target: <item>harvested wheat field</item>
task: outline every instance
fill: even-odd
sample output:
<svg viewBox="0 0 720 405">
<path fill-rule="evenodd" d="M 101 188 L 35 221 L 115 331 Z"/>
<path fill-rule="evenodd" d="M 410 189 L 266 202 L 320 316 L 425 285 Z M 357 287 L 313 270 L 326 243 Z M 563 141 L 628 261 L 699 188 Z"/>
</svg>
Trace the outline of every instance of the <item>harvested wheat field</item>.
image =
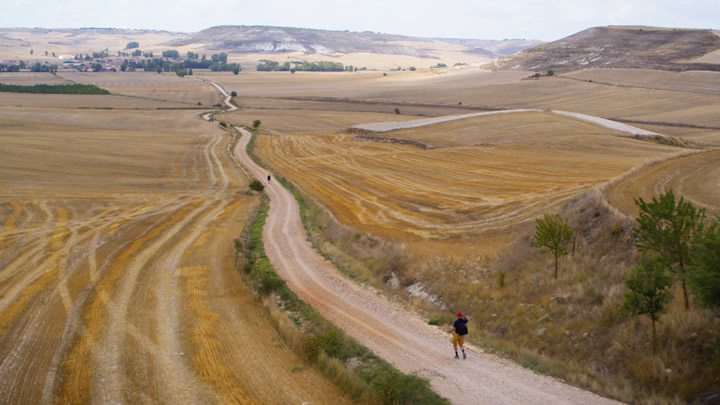
<svg viewBox="0 0 720 405">
<path fill-rule="evenodd" d="M 303 363 L 279 338 L 264 310 L 242 284 L 233 265 L 232 246 L 257 198 L 245 193 L 248 181 L 226 151 L 232 138 L 191 111 L 102 111 L 39 107 L 0 107 L 0 303 L 0 397 L 4 403 L 346 403 L 339 389 Z"/>
<path fill-rule="evenodd" d="M 407 243 L 428 254 L 436 254 L 437 249 L 427 249 L 433 241 L 442 246 L 452 243 L 454 252 L 497 253 L 510 239 L 507 232 L 517 225 L 551 211 L 588 188 L 606 181 L 648 160 L 677 154 L 678 149 L 627 138 L 623 133 L 580 120 L 544 112 L 526 112 L 475 117 L 422 127 L 381 133 L 381 137 L 418 141 L 431 146 L 428 150 L 406 144 L 355 141 L 353 135 L 293 132 L 293 136 L 270 135 L 260 136 L 257 142 L 257 151 L 260 157 L 281 174 L 291 179 L 329 208 L 340 221 L 353 227 Z M 475 246 L 482 234 L 483 245 Z"/>
<path fill-rule="evenodd" d="M 129 96 L 128 104 L 132 105 L 135 99 L 146 99 L 181 104 L 185 106 L 211 106 L 223 102 L 213 86 L 188 76 L 183 78 L 178 77 L 175 73 L 137 72 L 111 73 L 65 72 L 58 73 L 59 77 L 71 82 L 86 84 L 92 84 L 105 89 L 114 94 Z"/>
<path fill-rule="evenodd" d="M 720 158 L 720 151 L 712 150 L 666 160 L 651 164 L 633 171 L 610 183 L 605 192 L 607 200 L 624 213 L 633 217 L 638 215 L 638 207 L 634 202 L 634 198 L 642 198 L 647 201 L 669 190 L 673 190 L 677 196 L 681 196 L 698 208 L 704 208 L 709 216 L 715 216 L 720 215 Z"/>
<path fill-rule="evenodd" d="M 443 115 L 458 113 L 450 110 L 484 109 L 547 109 L 568 111 L 606 118 L 632 121 L 632 125 L 659 133 L 684 138 L 712 146 L 720 146 L 720 92 L 716 91 L 719 72 L 666 72 L 647 70 L 640 71 L 628 69 L 596 69 L 540 79 L 526 79 L 534 72 L 490 72 L 477 69 L 468 69 L 461 71 L 444 73 L 428 72 L 391 72 L 384 76 L 382 72 L 328 73 L 298 72 L 293 75 L 286 72 L 262 73 L 243 73 L 237 76 L 219 75 L 212 78 L 229 89 L 237 91 L 242 105 L 248 107 L 282 108 L 275 100 L 273 104 L 267 99 L 299 99 L 347 104 L 347 110 L 357 110 L 357 102 L 375 106 L 374 110 L 391 112 L 397 107 L 402 114 Z M 296 104 L 291 108 L 317 108 L 317 104 L 305 107 Z M 430 112 L 441 107 L 444 111 Z M 419 110 L 417 104 L 425 105 Z"/>
</svg>

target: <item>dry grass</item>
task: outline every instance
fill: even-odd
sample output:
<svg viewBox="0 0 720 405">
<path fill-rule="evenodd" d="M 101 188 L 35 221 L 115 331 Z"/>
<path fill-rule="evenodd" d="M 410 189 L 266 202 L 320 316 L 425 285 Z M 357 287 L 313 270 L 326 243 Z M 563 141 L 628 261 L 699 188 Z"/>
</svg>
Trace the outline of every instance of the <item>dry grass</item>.
<svg viewBox="0 0 720 405">
<path fill-rule="evenodd" d="M 674 72 L 646 69 L 621 69 L 588 69 L 565 74 L 561 76 L 582 80 L 591 81 L 595 83 L 641 88 L 707 94 L 717 94 L 720 90 L 720 72 L 700 71 Z"/>
<path fill-rule="evenodd" d="M 174 73 L 138 72 L 113 73 L 62 72 L 57 75 L 68 81 L 85 84 L 92 84 L 105 89 L 114 94 L 126 95 L 135 98 L 148 99 L 166 102 L 182 104 L 189 106 L 196 106 L 200 103 L 205 106 L 212 106 L 223 101 L 214 87 L 188 76 L 181 78 Z M 133 100 L 127 102 L 132 105 Z"/>
</svg>

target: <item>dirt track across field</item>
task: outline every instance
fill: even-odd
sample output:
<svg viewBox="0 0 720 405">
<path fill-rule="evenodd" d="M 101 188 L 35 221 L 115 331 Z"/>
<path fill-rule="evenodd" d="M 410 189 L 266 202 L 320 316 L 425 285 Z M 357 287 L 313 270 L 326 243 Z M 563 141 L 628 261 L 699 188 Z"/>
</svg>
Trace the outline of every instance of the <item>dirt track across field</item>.
<svg viewBox="0 0 720 405">
<path fill-rule="evenodd" d="M 313 249 L 306 240 L 304 229 L 299 216 L 299 208 L 293 196 L 275 180 L 271 180 L 265 189 L 271 200 L 270 211 L 263 234 L 263 238 L 268 256 L 279 273 L 299 296 L 335 324 L 379 355 L 406 373 L 416 373 L 429 379 L 434 390 L 456 404 L 610 404 L 615 402 L 565 384 L 555 379 L 539 375 L 510 362 L 483 353 L 478 347 L 469 346 L 468 360 L 454 360 L 449 334 L 429 325 L 414 313 L 387 299 L 370 288 L 359 285 L 347 279 Z M 252 161 L 247 154 L 246 148 L 251 136 L 243 128 L 237 128 L 243 135 L 233 150 L 236 156 L 259 179 L 266 179 L 267 172 Z"/>
</svg>

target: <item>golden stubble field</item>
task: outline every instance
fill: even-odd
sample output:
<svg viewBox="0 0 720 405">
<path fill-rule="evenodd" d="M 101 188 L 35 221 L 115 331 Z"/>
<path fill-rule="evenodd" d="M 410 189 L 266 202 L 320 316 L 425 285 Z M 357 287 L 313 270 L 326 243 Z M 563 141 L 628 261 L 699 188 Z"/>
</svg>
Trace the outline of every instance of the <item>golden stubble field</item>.
<svg viewBox="0 0 720 405">
<path fill-rule="evenodd" d="M 427 149 L 393 143 L 362 142 L 353 140 L 353 135 L 336 133 L 351 121 L 371 122 L 397 119 L 397 114 L 373 114 L 365 112 L 324 112 L 318 115 L 306 112 L 305 117 L 297 111 L 272 111 L 272 120 L 266 110 L 244 110 L 227 115 L 229 120 L 262 119 L 268 134 L 258 137 L 257 148 L 259 156 L 280 174 L 292 180 L 330 209 L 340 221 L 353 227 L 404 243 L 417 254 L 432 256 L 494 255 L 501 252 L 513 238 L 512 231 L 515 226 L 557 209 L 571 198 L 638 165 L 678 153 L 678 149 L 626 138 L 622 133 L 585 122 L 545 112 L 533 112 L 476 117 L 419 128 L 386 132 L 379 136 L 421 141 L 434 147 Z M 293 131 L 290 127 L 296 123 L 304 130 Z"/>
<path fill-rule="evenodd" d="M 77 403 L 100 402 L 137 403 L 259 403 L 345 402 L 340 390 L 310 368 L 292 369 L 303 362 L 283 343 L 252 294 L 243 286 L 232 264 L 233 238 L 238 236 L 257 198 L 246 193 L 248 180 L 227 152 L 232 136 L 201 119 L 194 110 L 155 110 L 167 104 L 141 98 L 147 110 L 122 109 L 117 96 L 101 96 L 96 100 L 119 109 L 73 109 L 73 97 L 66 97 L 64 106 L 47 102 L 44 95 L 23 95 L 23 107 L 15 106 L 16 94 L 0 93 L 0 318 L 0 395 L 4 403 Z"/>
<path fill-rule="evenodd" d="M 476 68 L 443 74 L 428 72 L 389 72 L 386 76 L 380 72 L 331 73 L 244 72 L 238 76 L 220 75 L 210 77 L 230 90 L 235 90 L 241 98 L 333 97 L 339 99 L 362 100 L 368 102 L 441 104 L 449 108 L 457 105 L 514 109 L 529 108 L 562 110 L 583 113 L 600 117 L 677 124 L 685 124 L 713 127 L 708 129 L 640 124 L 636 126 L 669 135 L 682 137 L 716 146 L 720 145 L 718 138 L 720 134 L 720 94 L 717 83 L 720 83 L 720 72 L 688 72 L 680 73 L 649 70 L 589 70 L 558 77 L 525 80 L 532 72 L 513 71 L 503 72 L 488 72 Z M 392 107 L 384 106 L 384 111 L 392 111 Z"/>
<path fill-rule="evenodd" d="M 219 77 L 227 89 L 238 91 L 243 109 L 226 115 L 227 120 L 249 126 L 255 118 L 262 120 L 255 151 L 265 163 L 329 209 L 348 229 L 336 225 L 310 203 L 306 214 L 324 234 L 310 236 L 324 253 L 352 275 L 394 292 L 429 313 L 429 319 L 452 319 L 447 309 L 458 308 L 471 314 L 483 343 L 511 354 L 515 358 L 600 393 L 631 403 L 679 403 L 717 385 L 710 347 L 718 332 L 711 313 L 696 307 L 687 312 L 678 293 L 659 323 L 660 351 L 651 355 L 648 320 L 617 315 L 626 288 L 623 282 L 636 257 L 631 230 L 637 213 L 633 199 L 641 196 L 647 200 L 670 189 L 715 216 L 720 212 L 720 171 L 718 117 L 717 74 L 702 72 L 580 71 L 573 77 L 522 80 L 523 72 L 488 73 L 340 76 L 279 76 Z M 353 125 L 461 113 L 457 95 L 463 94 L 463 106 L 534 108 L 542 112 L 488 115 L 417 128 L 368 135 L 418 141 L 430 146 L 426 149 L 404 144 L 356 141 L 342 130 Z M 531 246 L 535 219 L 546 213 L 562 213 L 577 230 L 577 252 L 561 260 L 558 280 L 553 277 L 551 256 Z M 603 117 L 655 122 L 635 126 L 690 139 L 712 146 L 704 150 L 692 150 L 637 140 L 609 129 L 548 112 L 548 108 L 585 113 Z M 266 81 L 267 94 L 249 78 Z M 390 242 L 365 237 L 364 233 L 380 235 Z"/>
<path fill-rule="evenodd" d="M 258 144 L 258 154 L 281 174 L 287 176 L 323 203 L 344 223 L 400 241 L 417 245 L 420 252 L 432 254 L 428 246 L 439 246 L 442 252 L 495 254 L 512 239 L 510 228 L 560 207 L 568 199 L 648 162 L 665 159 L 684 150 L 628 139 L 613 130 L 547 113 L 532 113 L 473 118 L 411 130 L 392 131 L 378 136 L 416 140 L 435 147 L 425 150 L 406 145 L 359 142 L 337 131 L 362 123 L 413 119 L 412 115 L 432 116 L 470 112 L 460 107 L 529 108 L 566 110 L 608 118 L 657 122 L 634 126 L 711 145 L 720 145 L 720 130 L 661 125 L 665 123 L 711 127 L 720 126 L 716 112 L 720 109 L 716 72 L 679 73 L 612 69 L 584 71 L 557 78 L 525 80 L 530 72 L 487 72 L 472 70 L 442 74 L 424 72 L 358 73 L 243 73 L 237 76 L 217 75 L 207 76 L 239 94 L 238 103 L 245 107 L 228 118 L 248 126 L 255 118 L 264 122 Z M 403 114 L 391 114 L 396 107 Z"/>
</svg>

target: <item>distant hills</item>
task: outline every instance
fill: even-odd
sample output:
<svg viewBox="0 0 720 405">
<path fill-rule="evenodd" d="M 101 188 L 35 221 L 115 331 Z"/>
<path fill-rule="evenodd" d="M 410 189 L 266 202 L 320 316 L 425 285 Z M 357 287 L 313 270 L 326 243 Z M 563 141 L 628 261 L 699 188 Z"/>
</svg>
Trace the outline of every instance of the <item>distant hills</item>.
<svg viewBox="0 0 720 405">
<path fill-rule="evenodd" d="M 422 38 L 365 31 L 361 32 L 263 26 L 216 26 L 194 33 L 103 28 L 53 29 L 31 28 L 0 28 L 0 59 L 42 60 L 49 58 L 106 50 L 112 55 L 127 52 L 126 45 L 132 41 L 140 43 L 140 49 L 157 53 L 174 48 L 183 56 L 186 52 L 207 53 L 228 52 L 232 60 L 244 64 L 244 68 L 253 68 L 261 59 L 302 60 L 316 61 L 329 60 L 377 69 L 394 69 L 411 66 L 479 66 L 495 60 L 488 65 L 500 70 L 523 70 L 541 72 L 551 69 L 560 72 L 591 68 L 647 68 L 676 71 L 695 70 L 720 71 L 720 33 L 712 30 L 617 26 L 591 28 L 550 43 L 521 39 L 490 40 L 442 38 Z"/>
<path fill-rule="evenodd" d="M 319 54 L 330 55 L 334 54 L 367 53 L 421 57 L 431 57 L 432 53 L 443 47 L 443 43 L 463 47 L 465 52 L 493 57 L 507 55 L 543 43 L 541 41 L 517 39 L 511 40 L 495 40 L 424 38 L 369 32 L 336 31 L 283 27 L 253 26 L 217 26 L 200 31 L 185 38 L 174 41 L 169 45 L 179 46 L 203 44 L 210 50 L 224 50 L 240 53 L 269 53 L 302 52 L 309 54 Z"/>
<path fill-rule="evenodd" d="M 537 71 L 553 70 L 560 71 L 568 71 L 586 68 L 646 68 L 677 71 L 694 70 L 711 70 L 720 71 L 720 63 L 699 63 L 692 60 L 720 50 L 720 37 L 711 30 L 613 26 L 590 28 L 560 40 L 539 45 L 499 59 L 496 64 L 498 68 Z"/>
</svg>

